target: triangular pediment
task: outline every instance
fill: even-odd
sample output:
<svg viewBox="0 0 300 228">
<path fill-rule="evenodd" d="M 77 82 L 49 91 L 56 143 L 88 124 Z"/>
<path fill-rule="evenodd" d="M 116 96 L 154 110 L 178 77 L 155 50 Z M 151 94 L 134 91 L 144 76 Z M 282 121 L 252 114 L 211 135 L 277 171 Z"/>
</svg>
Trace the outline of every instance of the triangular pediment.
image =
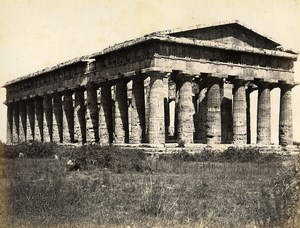
<svg viewBox="0 0 300 228">
<path fill-rule="evenodd" d="M 203 27 L 198 27 L 191 28 L 184 30 L 174 30 L 164 31 L 163 33 L 170 36 L 191 38 L 201 40 L 207 40 L 228 45 L 239 46 L 260 48 L 265 49 L 274 50 L 280 46 L 280 44 L 267 37 L 255 32 L 247 27 L 236 21 L 234 22 L 228 23 L 209 26 Z"/>
</svg>

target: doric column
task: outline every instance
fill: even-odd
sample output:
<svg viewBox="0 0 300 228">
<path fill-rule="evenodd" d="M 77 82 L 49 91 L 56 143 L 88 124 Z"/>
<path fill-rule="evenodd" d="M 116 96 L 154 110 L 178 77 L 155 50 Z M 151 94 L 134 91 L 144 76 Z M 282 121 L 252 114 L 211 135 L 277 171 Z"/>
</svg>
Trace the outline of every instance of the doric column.
<svg viewBox="0 0 300 228">
<path fill-rule="evenodd" d="M 27 124 L 26 122 L 27 130 L 26 137 L 27 141 L 31 141 L 35 139 L 34 137 L 35 131 L 34 133 L 35 127 L 35 103 L 33 99 L 28 99 L 27 102 L 27 112 L 26 110 L 27 116 Z"/>
<path fill-rule="evenodd" d="M 74 115 L 73 100 L 73 96 L 72 98 L 73 92 L 71 91 L 66 91 L 63 96 L 63 143 L 70 143 L 74 141 Z"/>
<path fill-rule="evenodd" d="M 233 89 L 232 88 L 232 84 L 230 84 L 226 82 L 221 85 L 221 143 L 226 143 L 224 144 L 232 143 L 232 139 L 233 131 L 232 133 L 233 127 L 233 121 L 232 112 L 233 114 L 232 105 L 232 93 Z"/>
<path fill-rule="evenodd" d="M 120 144 L 128 142 L 129 133 L 128 130 L 128 119 L 127 98 L 127 80 L 123 79 L 116 81 L 116 99 L 115 104 L 114 125 L 114 141 L 116 144 Z"/>
<path fill-rule="evenodd" d="M 112 142 L 113 129 L 112 128 L 112 101 L 111 86 L 110 82 L 106 82 L 101 85 L 100 92 L 101 92 L 99 112 L 99 141 L 101 145 L 106 145 Z"/>
<path fill-rule="evenodd" d="M 234 80 L 233 83 L 233 136 L 233 143 L 236 144 L 246 144 L 247 142 L 247 115 L 246 111 L 247 107 L 246 96 L 246 91 L 245 86 L 246 82 L 243 80 Z"/>
<path fill-rule="evenodd" d="M 197 139 L 198 139 L 200 143 L 206 143 L 206 129 L 207 111 L 207 98 L 206 94 L 207 92 L 207 88 L 203 85 L 201 85 L 199 89 L 199 96 L 198 101 L 199 109 L 198 107 L 199 113 L 199 118 L 200 118 L 198 122 L 199 126 L 198 127 L 199 132 L 197 134 Z"/>
<path fill-rule="evenodd" d="M 271 144 L 271 108 L 270 93 L 271 89 L 269 84 L 264 82 L 262 82 L 258 84 L 258 93 L 257 114 L 257 144 L 263 144 L 267 145 Z"/>
<path fill-rule="evenodd" d="M 250 114 L 251 110 L 251 106 L 250 95 L 252 91 L 252 88 L 247 87 L 249 88 L 246 91 L 246 104 L 247 106 L 246 110 L 247 132 L 247 144 L 251 144 L 251 112 Z"/>
<path fill-rule="evenodd" d="M 206 140 L 208 144 L 219 144 L 221 141 L 221 91 L 222 79 L 220 78 L 216 78 L 210 77 L 209 76 L 207 86 L 208 84 L 207 91 L 207 111 L 206 132 Z"/>
<path fill-rule="evenodd" d="M 175 135 L 175 119 L 176 99 L 176 84 L 170 77 L 168 82 L 168 86 L 169 110 L 169 121 L 168 132 L 168 136 L 174 137 Z"/>
<path fill-rule="evenodd" d="M 26 132 L 27 128 L 26 127 L 26 101 L 20 101 L 19 104 L 19 142 L 25 142 L 26 140 Z"/>
<path fill-rule="evenodd" d="M 63 128 L 62 115 L 62 97 L 61 93 L 55 93 L 57 94 L 53 94 L 53 134 L 52 138 L 53 142 L 60 143 L 62 143 Z"/>
<path fill-rule="evenodd" d="M 86 138 L 86 142 L 90 143 L 99 142 L 99 114 L 97 98 L 97 91 L 98 87 L 97 86 L 93 84 L 89 84 L 86 89 Z"/>
<path fill-rule="evenodd" d="M 194 111 L 194 107 L 192 97 L 192 77 L 188 75 L 180 74 L 179 74 L 177 78 L 178 101 L 178 105 L 177 112 L 178 110 L 177 121 L 177 126 L 178 124 L 177 131 L 177 139 L 178 143 L 193 143 L 194 125 L 193 119 Z"/>
<path fill-rule="evenodd" d="M 34 121 L 35 122 L 34 125 L 35 128 L 34 133 L 34 140 L 39 141 L 43 141 L 43 99 L 40 97 L 36 97 L 34 100 L 35 104 Z"/>
<path fill-rule="evenodd" d="M 165 120 L 164 115 L 165 117 L 164 106 L 164 83 L 163 79 L 165 74 L 163 74 L 158 72 L 154 72 L 150 74 L 149 73 L 150 79 L 149 103 L 149 116 L 148 135 L 148 139 L 150 144 L 157 144 L 164 143 L 165 141 Z"/>
<path fill-rule="evenodd" d="M 285 84 L 281 84 L 280 87 L 281 91 L 280 96 L 280 102 L 279 123 L 279 144 L 283 146 L 289 145 L 293 145 L 293 127 L 292 106 L 292 89 L 294 85 Z"/>
<path fill-rule="evenodd" d="M 131 112 L 131 130 L 129 136 L 129 143 L 140 143 L 144 141 L 145 135 L 145 110 L 144 89 L 144 77 L 140 75 L 136 75 L 132 80 L 132 91 Z"/>
<path fill-rule="evenodd" d="M 52 138 L 53 120 L 53 112 L 52 99 L 50 95 L 45 95 L 43 98 L 43 141 L 46 142 L 52 142 Z"/>
<path fill-rule="evenodd" d="M 13 105 L 13 120 L 12 137 L 12 143 L 19 143 L 19 104 L 18 102 L 14 102 Z"/>
<path fill-rule="evenodd" d="M 8 103 L 7 106 L 7 128 L 6 143 L 8 144 L 12 144 L 13 142 L 13 103 Z"/>
<path fill-rule="evenodd" d="M 84 94 L 84 90 L 82 89 L 78 89 L 76 90 L 75 91 L 74 111 L 74 142 L 78 142 L 82 143 L 82 144 L 86 142 L 86 126 L 85 115 L 86 109 L 85 111 Z"/>
</svg>

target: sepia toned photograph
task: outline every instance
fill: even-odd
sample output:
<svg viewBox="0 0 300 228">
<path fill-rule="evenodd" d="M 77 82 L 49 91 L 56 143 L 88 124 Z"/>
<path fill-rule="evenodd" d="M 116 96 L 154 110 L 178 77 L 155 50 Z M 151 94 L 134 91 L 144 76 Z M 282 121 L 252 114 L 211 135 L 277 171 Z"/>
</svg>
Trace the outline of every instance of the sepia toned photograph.
<svg viewBox="0 0 300 228">
<path fill-rule="evenodd" d="M 296 0 L 257 0 L 251 1 L 223 0 L 215 1 L 193 0 L 124 0 L 1 0 L 0 21 L 0 228 L 74 228 L 121 227 L 127 228 L 154 227 L 158 228 L 221 227 L 300 227 L 300 106 L 297 101 L 300 96 L 300 2 Z"/>
</svg>

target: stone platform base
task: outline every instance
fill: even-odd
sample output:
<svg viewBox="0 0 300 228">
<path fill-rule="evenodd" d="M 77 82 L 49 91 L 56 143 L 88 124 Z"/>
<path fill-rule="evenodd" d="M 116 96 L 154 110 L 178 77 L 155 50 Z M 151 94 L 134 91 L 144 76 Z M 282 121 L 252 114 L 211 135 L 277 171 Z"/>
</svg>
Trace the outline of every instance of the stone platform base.
<svg viewBox="0 0 300 228">
<path fill-rule="evenodd" d="M 285 146 L 285 147 L 278 145 L 261 145 L 249 144 L 245 145 L 223 144 L 215 144 L 211 145 L 203 144 L 188 144 L 183 147 L 179 147 L 177 143 L 167 143 L 165 144 L 114 144 L 114 146 L 128 150 L 132 149 L 132 150 L 136 149 L 141 150 L 146 153 L 152 153 L 150 154 L 161 153 L 177 153 L 182 152 L 195 153 L 199 153 L 205 149 L 209 149 L 215 152 L 220 152 L 220 153 L 230 147 L 243 148 L 258 148 L 261 153 L 274 153 L 278 154 L 287 155 L 300 154 L 300 149 L 296 146 Z"/>
</svg>

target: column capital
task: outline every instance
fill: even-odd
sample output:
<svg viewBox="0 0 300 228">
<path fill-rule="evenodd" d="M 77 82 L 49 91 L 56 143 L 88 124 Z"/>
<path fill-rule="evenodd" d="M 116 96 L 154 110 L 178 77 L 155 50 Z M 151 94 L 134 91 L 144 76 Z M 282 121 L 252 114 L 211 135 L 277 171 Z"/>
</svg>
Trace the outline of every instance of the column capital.
<svg viewBox="0 0 300 228">
<path fill-rule="evenodd" d="M 279 82 L 278 85 L 279 88 L 282 89 L 293 89 L 294 87 L 299 85 L 299 83 L 297 82 L 285 83 L 287 82 Z"/>
<path fill-rule="evenodd" d="M 158 71 L 152 70 L 154 71 L 148 71 L 144 73 L 141 74 L 143 74 L 150 77 L 167 77 L 171 74 L 170 72 Z"/>
<path fill-rule="evenodd" d="M 266 81 L 258 80 L 254 80 L 253 82 L 258 88 L 259 89 L 263 88 L 267 88 L 271 90 L 277 87 L 278 85 L 278 83 L 275 83 Z"/>
</svg>

